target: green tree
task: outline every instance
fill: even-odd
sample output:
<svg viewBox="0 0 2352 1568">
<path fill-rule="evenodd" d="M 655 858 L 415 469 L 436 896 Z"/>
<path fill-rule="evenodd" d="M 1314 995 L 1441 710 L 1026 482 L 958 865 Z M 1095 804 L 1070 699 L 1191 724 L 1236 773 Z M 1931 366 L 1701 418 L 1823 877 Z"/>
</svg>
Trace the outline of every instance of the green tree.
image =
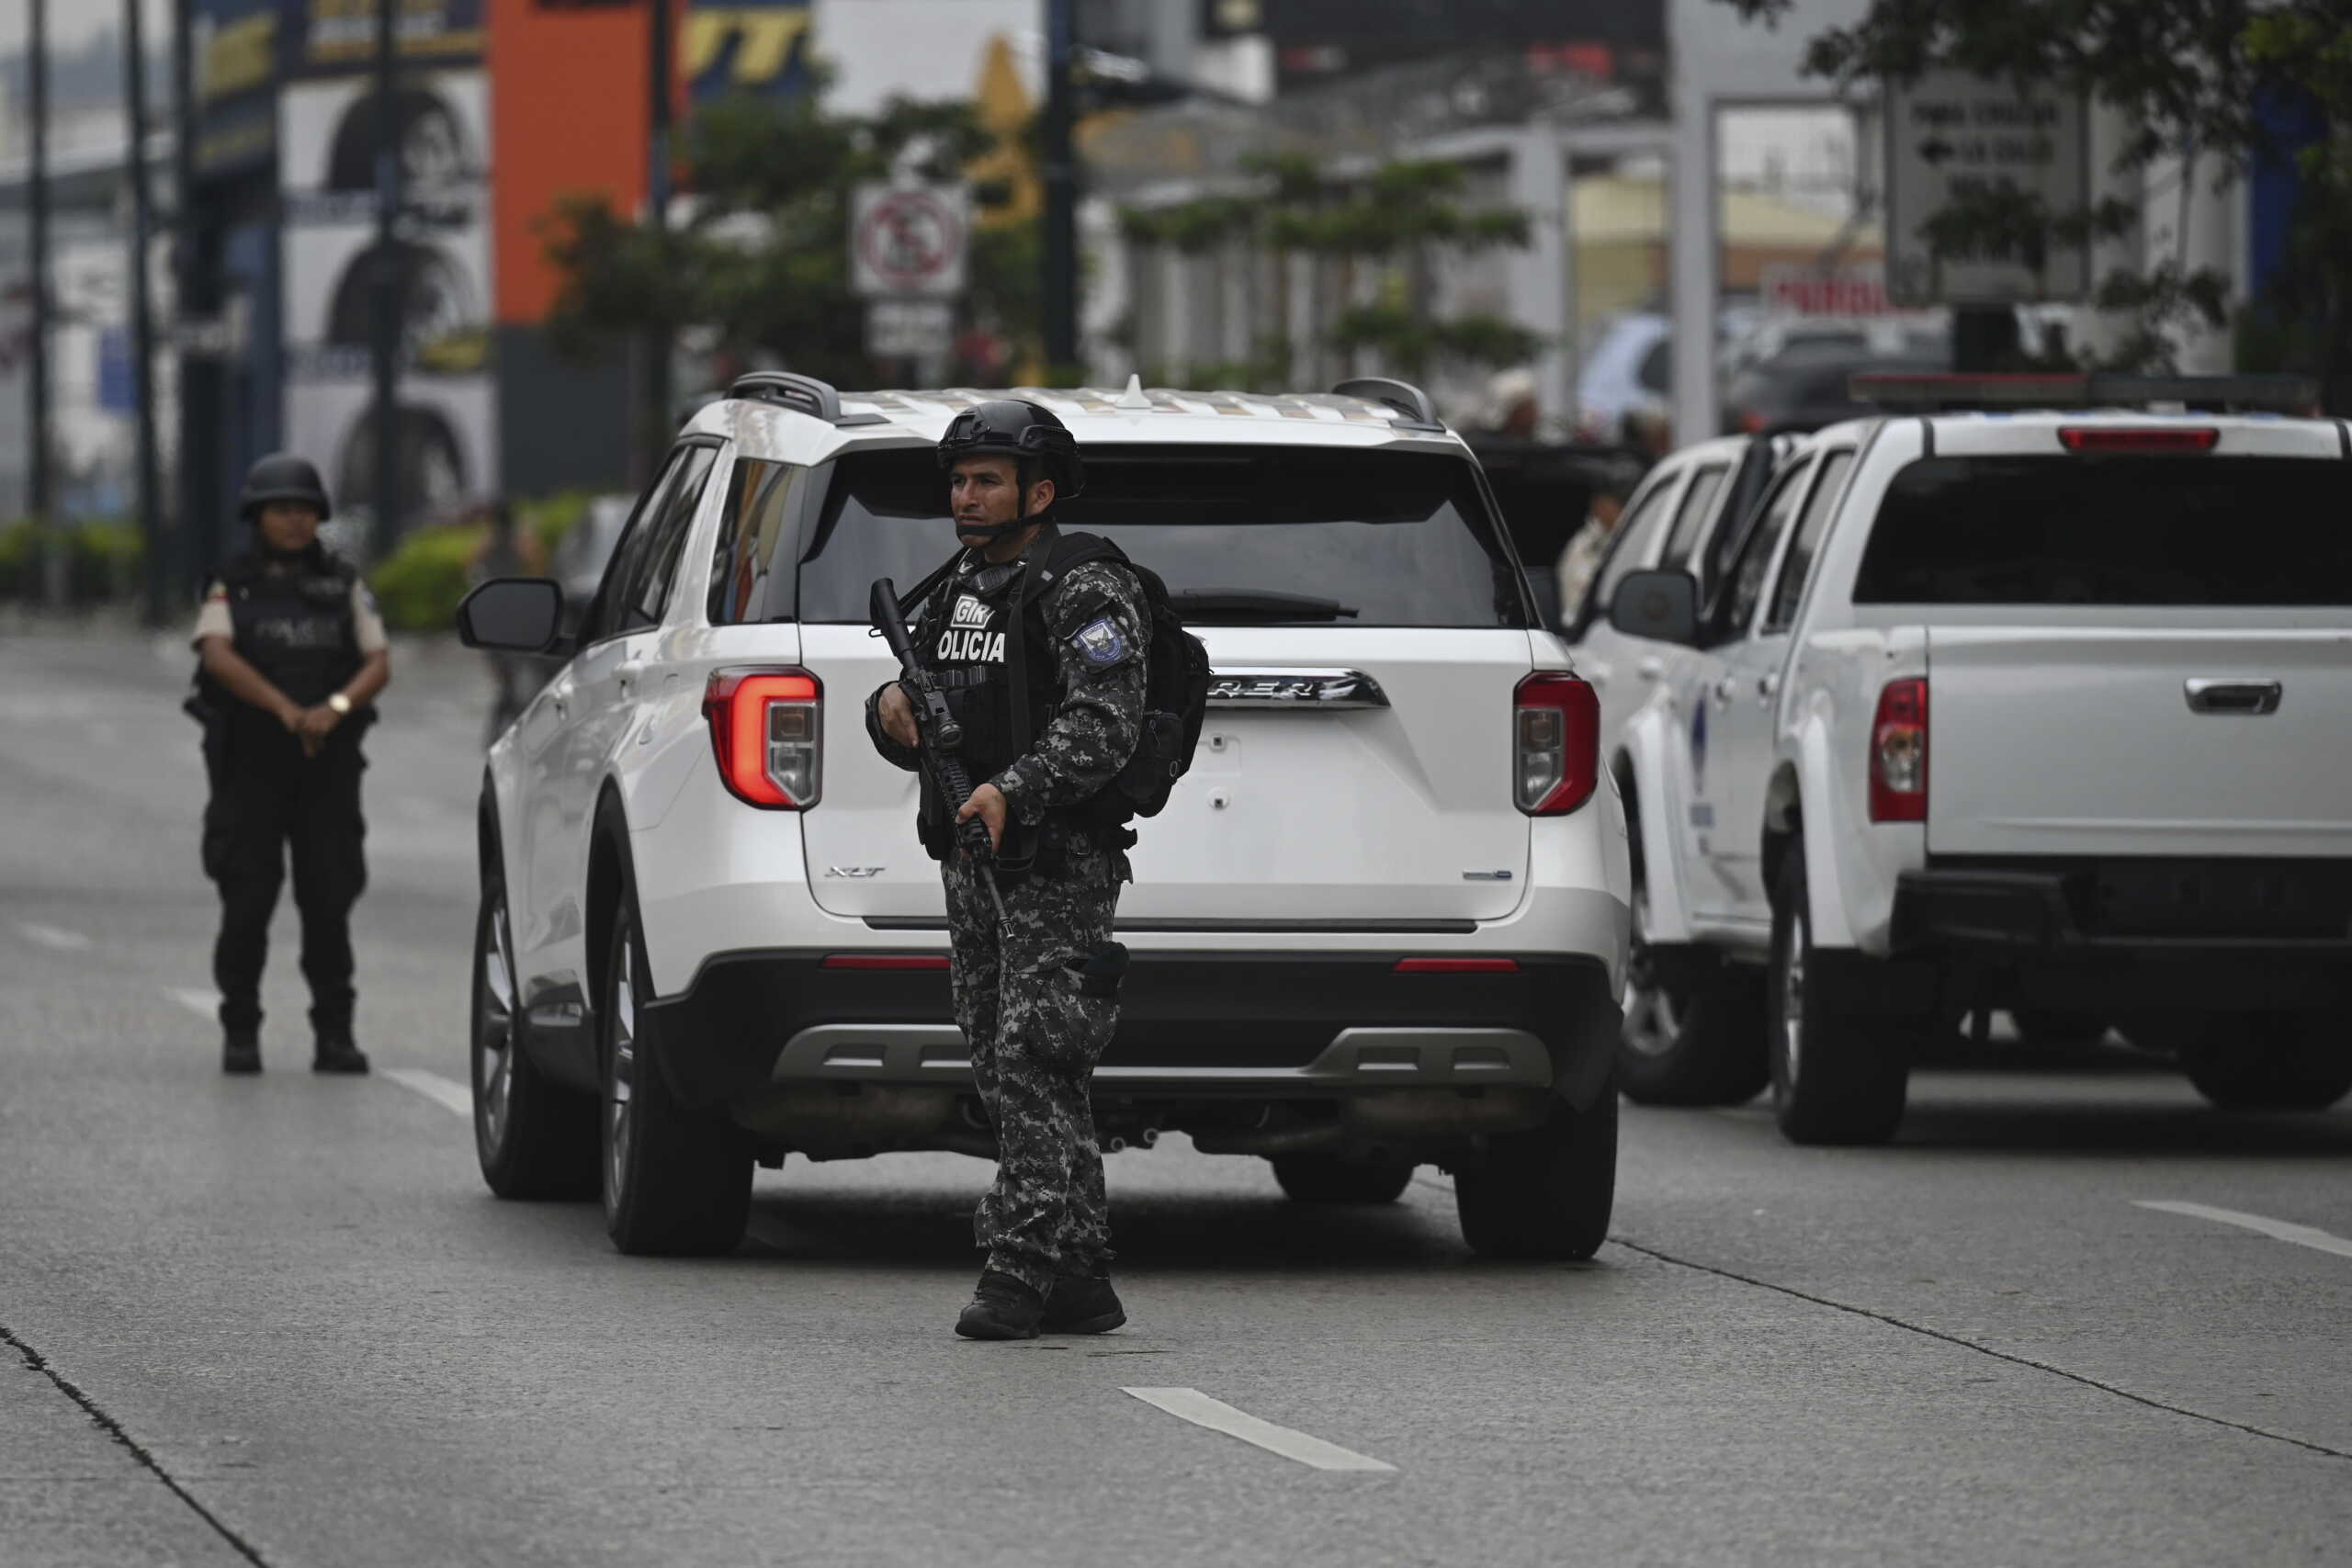
<svg viewBox="0 0 2352 1568">
<path fill-rule="evenodd" d="M 1170 206 L 1126 208 L 1122 214 L 1123 232 L 1132 244 L 1193 255 L 1236 248 L 1250 265 L 1252 354 L 1242 365 L 1186 367 L 1191 378 L 1230 380 L 1243 389 L 1280 390 L 1297 384 L 1306 357 L 1317 378 L 1325 378 L 1326 360 L 1367 354 L 1389 369 L 1418 379 L 1441 364 L 1487 367 L 1524 359 L 1541 344 L 1537 336 L 1508 320 L 1483 311 L 1440 317 L 1434 308 L 1436 269 L 1443 257 L 1529 244 L 1532 220 L 1519 208 L 1471 206 L 1463 196 L 1468 175 L 1459 164 L 1436 160 L 1393 160 L 1355 179 L 1328 175 L 1309 158 L 1269 155 L 1247 161 L 1243 188 Z M 1301 347 L 1288 335 L 1288 305 L 1301 265 L 1315 268 L 1313 341 Z M 1261 261 L 1272 265 L 1273 286 L 1259 288 Z M 1358 298 L 1365 272 L 1372 280 L 1370 301 Z"/>
<path fill-rule="evenodd" d="M 832 116 L 815 92 L 786 102 L 741 96 L 696 112 L 684 137 L 683 168 L 686 216 L 664 232 L 617 212 L 598 195 L 567 198 L 544 225 L 544 239 L 563 280 L 548 327 L 559 347 L 584 356 L 608 351 L 613 344 L 697 328 L 715 333 L 718 350 L 747 358 L 772 356 L 802 372 L 846 385 L 871 385 L 876 372 L 864 349 L 864 308 L 851 293 L 847 255 L 850 193 L 857 182 L 887 178 L 904 166 L 923 179 L 952 179 L 994 144 L 967 104 L 895 101 L 873 117 Z M 1035 285 L 1017 277 L 1021 246 L 996 238 L 979 247 L 969 310 L 1002 333 L 1035 331 Z M 983 188 L 975 193 L 983 207 L 1001 199 L 1001 192 Z"/>
<path fill-rule="evenodd" d="M 2352 0 L 1875 0 L 1860 19 L 1808 39 L 1804 70 L 1847 88 L 1917 78 L 1932 68 L 1953 66 L 2043 91 L 2080 92 L 2123 115 L 2136 129 L 2115 160 L 2118 172 L 2141 171 L 2162 160 L 2180 159 L 2186 179 L 2228 182 L 2244 176 L 2259 158 L 2278 155 L 2265 109 L 2291 101 L 2312 106 L 2329 129 L 2301 158 L 2305 182 L 2290 257 L 2261 309 L 2271 314 L 2283 367 L 2313 370 L 2330 378 L 2333 406 L 2346 407 L 2352 379 L 2352 278 L 2341 263 L 2352 225 Z M 2001 246 L 2029 260 L 2054 243 L 2121 236 L 2140 223 L 2140 204 L 2112 199 L 2057 211 L 2011 191 L 1990 190 L 1953 203 L 1926 226 L 1930 246 L 1944 254 L 1972 245 Z M 2135 327 L 2108 363 L 2120 368 L 2170 368 L 2169 327 L 2225 323 L 2230 280 L 2171 256 L 2098 279 L 2096 303 L 2129 314 Z M 1778 25 L 1794 0 L 1721 0 L 1749 19 Z"/>
</svg>

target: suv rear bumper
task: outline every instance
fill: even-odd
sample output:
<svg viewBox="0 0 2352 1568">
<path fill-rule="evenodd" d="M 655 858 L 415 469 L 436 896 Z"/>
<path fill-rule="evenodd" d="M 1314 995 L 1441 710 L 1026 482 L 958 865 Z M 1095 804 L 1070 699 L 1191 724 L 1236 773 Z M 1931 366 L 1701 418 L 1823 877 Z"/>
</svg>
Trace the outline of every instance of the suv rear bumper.
<svg viewBox="0 0 2352 1568">
<path fill-rule="evenodd" d="M 1477 1090 L 1491 1087 L 1555 1092 L 1581 1108 L 1601 1090 L 1613 1053 L 1620 1016 L 1606 966 L 1597 959 L 1553 954 L 1476 954 L 1515 962 L 1513 972 L 1397 973 L 1401 953 L 1136 951 L 1122 989 L 1120 1031 L 1094 1073 L 1098 1097 L 1312 1100 L 1404 1089 Z M 954 1021 L 946 971 L 826 967 L 826 952 L 760 949 L 714 955 L 684 992 L 647 1007 L 649 1043 L 674 1092 L 688 1105 L 713 1105 L 777 1086 L 890 1085 L 973 1091 L 967 1048 Z"/>
</svg>

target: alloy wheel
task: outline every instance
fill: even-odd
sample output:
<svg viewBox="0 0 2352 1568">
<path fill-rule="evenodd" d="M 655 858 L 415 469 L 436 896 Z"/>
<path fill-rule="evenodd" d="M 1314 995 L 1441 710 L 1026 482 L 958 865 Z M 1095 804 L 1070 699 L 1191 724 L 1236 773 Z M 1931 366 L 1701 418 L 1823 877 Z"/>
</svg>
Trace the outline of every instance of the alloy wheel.
<svg viewBox="0 0 2352 1568">
<path fill-rule="evenodd" d="M 1781 962 L 1782 996 L 1781 1019 L 1785 1084 L 1792 1090 L 1800 1078 L 1805 1024 L 1805 955 L 1808 944 L 1807 920 L 1803 910 L 1791 913 L 1788 940 Z"/>
<path fill-rule="evenodd" d="M 491 910 L 489 939 L 482 946 L 477 984 L 481 990 L 475 1088 L 481 1131 L 487 1149 L 495 1150 L 504 1145 L 510 1114 L 516 1043 L 515 1016 L 516 1002 L 509 917 L 502 892 Z"/>
<path fill-rule="evenodd" d="M 623 1192 L 633 1132 L 632 1104 L 637 1025 L 632 967 L 633 933 L 624 927 L 616 946 L 611 1020 L 611 1061 L 607 1074 L 605 1098 L 606 1138 L 606 1192 L 616 1198 Z"/>
<path fill-rule="evenodd" d="M 1680 1034 L 1683 1021 L 1673 996 L 1658 977 L 1654 955 L 1645 935 L 1650 909 L 1645 886 L 1637 880 L 1633 892 L 1632 924 L 1621 1036 L 1626 1045 L 1642 1056 L 1660 1055 L 1671 1049 Z"/>
</svg>

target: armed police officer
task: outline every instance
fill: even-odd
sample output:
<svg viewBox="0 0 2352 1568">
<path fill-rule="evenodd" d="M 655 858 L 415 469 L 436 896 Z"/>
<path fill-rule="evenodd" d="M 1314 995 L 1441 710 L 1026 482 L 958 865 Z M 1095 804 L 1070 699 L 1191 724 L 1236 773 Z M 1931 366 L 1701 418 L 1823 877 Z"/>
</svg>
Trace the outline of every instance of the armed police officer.
<svg viewBox="0 0 2352 1568">
<path fill-rule="evenodd" d="M 252 548 L 231 560 L 208 592 L 193 636 L 201 659 L 192 708 L 204 722 L 210 796 L 204 818 L 202 860 L 221 897 L 222 918 L 214 957 L 226 1072 L 259 1072 L 260 988 L 270 924 L 290 852 L 295 901 L 301 919 L 301 966 L 311 990 L 316 1072 L 365 1074 L 369 1063 L 354 1041 L 350 910 L 365 886 L 360 739 L 390 673 L 385 630 L 366 586 L 349 566 L 327 555 L 317 536 L 332 508 L 315 468 L 299 457 L 277 454 L 257 461 L 244 481 L 240 512 L 255 531 Z"/>
<path fill-rule="evenodd" d="M 950 928 L 955 1010 L 999 1145 L 999 1171 L 974 1221 L 985 1269 L 956 1331 L 978 1339 L 1027 1338 L 1045 1332 L 1102 1333 L 1125 1321 L 1109 1278 L 1107 1200 L 1089 1098 L 1091 1071 L 1113 1033 L 1126 950 L 1112 940 L 1114 912 L 1134 837 L 1116 782 L 1136 753 L 1144 725 L 1151 624 L 1140 581 L 1114 546 L 1057 528 L 1054 505 L 1080 492 L 1084 476 L 1073 436 L 1050 412 L 1029 402 L 999 400 L 959 412 L 938 446 L 961 553 L 912 600 L 917 653 L 963 728 L 960 755 L 976 784 L 967 800 L 947 800 L 926 771 L 918 828 L 929 853 L 942 862 Z M 907 694 L 892 682 L 867 703 L 868 730 L 882 756 L 903 769 L 921 769 L 920 734 Z M 956 849 L 957 824 L 980 820 L 996 850 L 992 869 Z"/>
</svg>

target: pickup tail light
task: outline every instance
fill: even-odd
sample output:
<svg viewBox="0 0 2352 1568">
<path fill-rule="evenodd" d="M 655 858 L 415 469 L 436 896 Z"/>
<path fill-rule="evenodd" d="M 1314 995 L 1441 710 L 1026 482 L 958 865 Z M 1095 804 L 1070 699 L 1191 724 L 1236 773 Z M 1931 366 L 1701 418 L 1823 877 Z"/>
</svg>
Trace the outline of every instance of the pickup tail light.
<svg viewBox="0 0 2352 1568">
<path fill-rule="evenodd" d="M 821 685 L 814 676 L 799 669 L 739 669 L 716 671 L 707 681 L 704 704 L 720 778 L 730 793 L 744 803 L 765 809 L 804 810 L 817 804 L 821 791 Z"/>
<path fill-rule="evenodd" d="M 2217 427 L 2158 426 L 2154 427 L 2064 426 L 2057 432 L 2062 445 L 2068 452 L 2086 455 L 2120 452 L 2188 454 L 2211 452 L 2217 446 L 2221 433 Z"/>
<path fill-rule="evenodd" d="M 1869 813 L 1872 822 L 1923 822 L 1927 820 L 1928 777 L 1928 682 L 1923 677 L 1892 681 L 1880 694 L 1871 732 L 1869 769 Z"/>
<path fill-rule="evenodd" d="M 1572 673 L 1539 671 L 1521 680 L 1514 693 L 1514 792 L 1517 807 L 1530 816 L 1552 816 L 1571 813 L 1589 799 L 1597 786 L 1600 715 L 1597 696 L 1589 684 Z"/>
</svg>

